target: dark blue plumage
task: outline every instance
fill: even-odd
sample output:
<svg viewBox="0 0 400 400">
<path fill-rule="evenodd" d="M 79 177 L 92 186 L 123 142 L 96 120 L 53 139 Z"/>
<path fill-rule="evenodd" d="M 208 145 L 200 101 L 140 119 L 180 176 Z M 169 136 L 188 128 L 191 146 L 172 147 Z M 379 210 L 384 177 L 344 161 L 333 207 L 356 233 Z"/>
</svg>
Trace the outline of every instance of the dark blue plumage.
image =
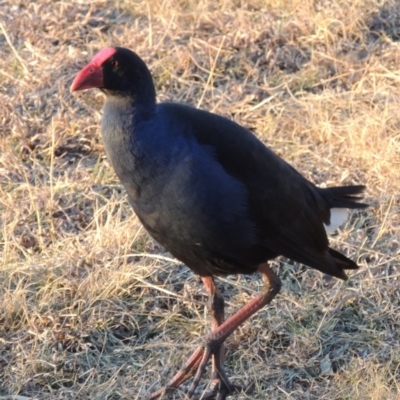
<svg viewBox="0 0 400 400">
<path fill-rule="evenodd" d="M 108 158 L 126 190 L 131 205 L 148 232 L 171 253 L 203 278 L 210 293 L 216 294 L 212 276 L 240 273 L 250 274 L 259 270 L 275 291 L 263 304 L 272 300 L 279 289 L 279 279 L 265 266 L 266 261 L 282 255 L 339 278 L 347 279 L 344 270 L 358 268 L 354 262 L 329 247 L 324 225 L 330 225 L 332 208 L 363 208 L 367 205 L 357 202 L 364 186 L 353 186 L 322 189 L 315 186 L 258 140 L 251 132 L 226 118 L 183 105 L 170 103 L 157 104 L 151 75 L 145 64 L 135 53 L 123 48 L 108 48 L 96 55 L 90 64 L 82 70 L 73 83 L 72 91 L 97 86 L 107 95 L 102 122 L 102 137 Z M 217 336 L 221 343 L 229 332 L 224 325 L 240 324 L 233 317 L 221 327 L 223 311 L 216 316 Z M 216 356 L 222 350 L 220 344 L 211 352 Z M 178 387 L 179 377 L 169 386 Z M 219 375 L 223 375 L 222 367 L 216 367 Z M 228 392 L 233 388 L 227 384 Z M 246 317 L 254 311 L 247 311 Z"/>
<path fill-rule="evenodd" d="M 329 224 L 329 209 L 336 206 L 335 202 L 330 203 L 329 190 L 317 188 L 260 142 L 253 134 L 237 124 L 223 117 L 183 105 L 167 103 L 155 104 L 145 108 L 146 115 L 141 114 L 141 107 L 135 104 L 131 99 L 111 94 L 110 90 L 105 90 L 108 95 L 103 114 L 102 133 L 107 155 L 126 190 L 130 202 L 141 221 L 150 234 L 173 254 L 200 275 L 217 275 L 233 273 L 254 273 L 261 262 L 278 256 L 283 255 L 340 278 L 346 278 L 342 268 L 357 268 L 353 262 L 338 265 L 329 251 L 324 222 Z M 363 187 L 347 187 L 342 189 L 344 194 L 359 193 Z M 361 203 L 352 203 L 350 199 L 346 206 L 363 207 Z"/>
</svg>

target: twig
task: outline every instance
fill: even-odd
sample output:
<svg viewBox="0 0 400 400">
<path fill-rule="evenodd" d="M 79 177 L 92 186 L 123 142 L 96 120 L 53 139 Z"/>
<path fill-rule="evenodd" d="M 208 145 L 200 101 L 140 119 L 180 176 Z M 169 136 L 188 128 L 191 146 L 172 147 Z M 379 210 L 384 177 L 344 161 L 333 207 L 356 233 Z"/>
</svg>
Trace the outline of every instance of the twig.
<svg viewBox="0 0 400 400">
<path fill-rule="evenodd" d="M 26 74 L 30 75 L 29 71 L 25 64 L 24 63 L 23 59 L 20 57 L 17 51 L 13 45 L 2 23 L 0 21 L 0 28 L 2 32 L 5 37 L 7 42 L 14 54 L 17 59 L 21 65 L 24 70 Z"/>
<path fill-rule="evenodd" d="M 199 108 L 204 98 L 205 94 L 208 89 L 210 83 L 213 76 L 214 71 L 217 63 L 218 58 L 225 40 L 225 35 L 222 40 L 216 56 L 214 60 L 213 64 L 209 73 L 209 75 L 207 81 L 200 99 L 199 100 L 197 104 L 197 108 Z"/>
</svg>

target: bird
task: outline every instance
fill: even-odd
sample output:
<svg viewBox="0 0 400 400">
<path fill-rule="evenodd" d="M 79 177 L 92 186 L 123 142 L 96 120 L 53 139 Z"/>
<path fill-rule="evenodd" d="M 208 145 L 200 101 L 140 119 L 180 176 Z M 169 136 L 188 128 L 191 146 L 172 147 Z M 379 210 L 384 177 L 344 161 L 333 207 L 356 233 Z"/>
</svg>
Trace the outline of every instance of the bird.
<svg viewBox="0 0 400 400">
<path fill-rule="evenodd" d="M 98 52 L 73 80 L 71 92 L 97 87 L 105 96 L 101 125 L 101 133 L 107 158 L 126 191 L 129 203 L 148 233 L 167 250 L 202 279 L 210 300 L 211 328 L 202 345 L 198 347 L 183 366 L 164 387 L 149 395 L 148 400 L 154 400 L 174 391 L 192 377 L 192 382 L 186 393 L 186 399 L 192 399 L 209 362 L 212 361 L 210 388 L 203 398 L 222 400 L 242 389 L 232 383 L 224 369 L 224 341 L 241 324 L 274 299 L 281 289 L 281 282 L 278 275 L 270 266 L 270 261 L 280 255 L 345 281 L 347 277 L 345 271 L 359 268 L 356 263 L 329 246 L 327 233 L 344 223 L 350 209 L 365 209 L 368 205 L 361 202 L 366 186 L 356 185 L 321 188 L 309 181 L 263 143 L 250 131 L 230 119 L 183 104 L 168 102 L 157 103 L 152 74 L 146 64 L 135 52 L 123 47 L 107 47 Z M 216 277 L 237 274 L 254 274 L 258 272 L 263 276 L 264 286 L 260 293 L 229 318 L 225 319 L 224 300 L 216 284 Z"/>
</svg>

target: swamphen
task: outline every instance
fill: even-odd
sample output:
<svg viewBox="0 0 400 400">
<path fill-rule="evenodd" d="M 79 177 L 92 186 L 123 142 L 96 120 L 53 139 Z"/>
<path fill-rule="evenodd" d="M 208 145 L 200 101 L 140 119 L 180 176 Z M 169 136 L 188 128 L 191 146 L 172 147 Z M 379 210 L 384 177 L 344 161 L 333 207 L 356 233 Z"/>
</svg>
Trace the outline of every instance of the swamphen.
<svg viewBox="0 0 400 400">
<path fill-rule="evenodd" d="M 357 202 L 365 186 L 318 188 L 263 144 L 249 131 L 232 121 L 217 115 L 184 105 L 172 103 L 156 104 L 156 94 L 151 74 L 143 60 L 135 53 L 125 48 L 109 47 L 96 54 L 90 63 L 79 72 L 72 84 L 71 91 L 99 88 L 106 96 L 102 120 L 102 137 L 108 158 L 126 190 L 129 201 L 138 217 L 151 236 L 202 278 L 211 301 L 212 319 L 212 332 L 206 336 L 204 345 L 199 347 L 164 389 L 150 395 L 149 399 L 156 399 L 178 387 L 194 374 L 193 382 L 187 393 L 187 399 L 192 397 L 208 361 L 212 358 L 212 374 L 211 393 L 204 398 L 223 400 L 237 388 L 230 382 L 223 368 L 223 342 L 236 328 L 257 311 L 272 301 L 281 288 L 280 280 L 267 261 L 281 255 L 343 280 L 348 278 L 343 270 L 359 268 L 356 263 L 329 247 L 326 231 L 326 227 L 334 228 L 344 222 L 348 209 L 366 208 L 366 204 Z M 214 282 L 214 276 L 233 274 L 253 274 L 259 270 L 265 281 L 264 291 L 228 319 L 224 320 L 224 301 Z"/>
</svg>

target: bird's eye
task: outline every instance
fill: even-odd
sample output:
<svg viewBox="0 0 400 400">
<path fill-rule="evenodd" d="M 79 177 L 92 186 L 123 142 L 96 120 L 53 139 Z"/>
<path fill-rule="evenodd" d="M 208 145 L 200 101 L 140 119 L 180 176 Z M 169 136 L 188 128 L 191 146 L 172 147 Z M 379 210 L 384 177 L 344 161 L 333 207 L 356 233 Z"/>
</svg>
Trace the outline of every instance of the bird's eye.
<svg viewBox="0 0 400 400">
<path fill-rule="evenodd" d="M 117 67 L 118 65 L 118 61 L 114 60 L 111 60 L 111 64 L 113 67 Z"/>
</svg>

